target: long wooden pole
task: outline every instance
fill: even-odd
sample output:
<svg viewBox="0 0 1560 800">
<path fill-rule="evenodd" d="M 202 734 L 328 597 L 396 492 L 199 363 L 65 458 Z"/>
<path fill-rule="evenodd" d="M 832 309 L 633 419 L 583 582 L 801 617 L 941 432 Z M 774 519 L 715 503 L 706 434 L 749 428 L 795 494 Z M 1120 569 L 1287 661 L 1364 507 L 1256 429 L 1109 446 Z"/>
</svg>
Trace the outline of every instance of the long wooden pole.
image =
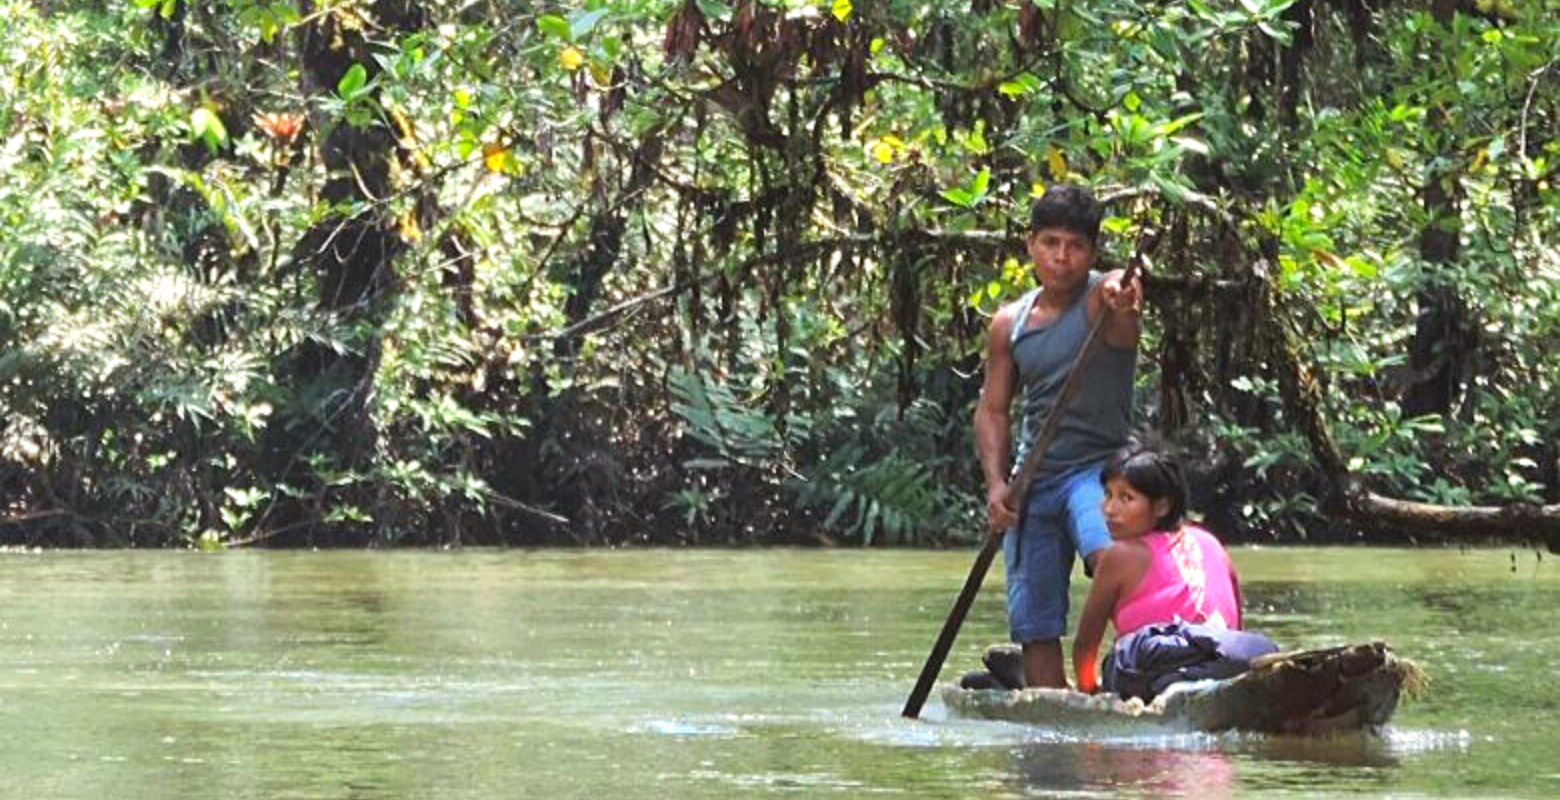
<svg viewBox="0 0 1560 800">
<path fill-rule="evenodd" d="M 947 618 L 902 712 L 902 716 L 913 719 L 918 717 L 996 554 L 1004 532 L 987 532 L 983 545 Z M 1025 459 L 1019 472 L 1005 488 L 1003 503 L 1010 508 L 1021 509 L 1028 489 L 1044 460 L 1044 455 L 1058 432 L 1063 415 L 1081 386 L 1083 369 L 1102 339 L 1103 324 L 1110 314 L 1102 308 L 1070 369 L 1067 379 Z M 1147 237 L 1140 243 L 1138 251 L 1124 271 L 1122 285 L 1130 285 L 1137 277 L 1146 258 L 1146 250 L 1152 237 Z"/>
</svg>

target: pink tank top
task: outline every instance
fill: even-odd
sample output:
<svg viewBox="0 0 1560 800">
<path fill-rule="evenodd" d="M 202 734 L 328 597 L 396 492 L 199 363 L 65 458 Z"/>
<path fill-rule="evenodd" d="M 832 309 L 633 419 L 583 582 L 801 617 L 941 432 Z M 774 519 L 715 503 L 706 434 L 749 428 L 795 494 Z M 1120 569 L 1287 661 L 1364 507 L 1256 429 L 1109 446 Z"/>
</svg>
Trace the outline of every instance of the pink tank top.
<svg viewBox="0 0 1560 800">
<path fill-rule="evenodd" d="M 1113 614 L 1113 623 L 1118 638 L 1147 625 L 1168 623 L 1177 619 L 1229 628 L 1239 628 L 1240 618 L 1228 554 L 1213 534 L 1187 523 L 1176 533 L 1156 532 L 1145 535 L 1142 540 L 1151 552 L 1151 564 L 1139 584 L 1125 600 L 1118 603 Z"/>
</svg>

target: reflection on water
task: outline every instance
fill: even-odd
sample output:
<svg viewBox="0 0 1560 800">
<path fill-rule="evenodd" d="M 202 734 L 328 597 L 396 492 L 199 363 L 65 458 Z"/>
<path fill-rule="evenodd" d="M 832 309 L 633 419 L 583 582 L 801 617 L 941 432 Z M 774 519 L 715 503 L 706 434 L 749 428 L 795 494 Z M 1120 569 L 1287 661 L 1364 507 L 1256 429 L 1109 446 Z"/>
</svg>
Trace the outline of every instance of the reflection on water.
<svg viewBox="0 0 1560 800">
<path fill-rule="evenodd" d="M 920 722 L 897 714 L 969 561 L 963 553 L 794 552 L 136 553 L 0 553 L 0 768 L 7 797 L 191 800 L 209 798 L 733 798 L 894 796 L 915 798 L 1102 797 L 1560 796 L 1560 772 L 1549 766 L 1560 730 L 1552 701 L 1531 688 L 1560 679 L 1560 644 L 1523 624 L 1560 607 L 1560 584 L 1548 563 L 1511 572 L 1509 554 L 1346 550 L 1236 551 L 1256 623 L 1293 648 L 1383 638 L 1427 668 L 1435 681 L 1426 700 L 1405 705 L 1385 735 L 1308 740 L 1242 735 L 1151 736 L 954 719 L 935 701 Z M 982 646 L 1005 637 L 1000 586 L 992 586 L 978 600 L 945 672 L 953 676 L 975 664 Z"/>
<path fill-rule="evenodd" d="M 1248 734 L 1193 734 L 1064 742 L 1049 740 L 1027 742 L 1013 751 L 1012 777 L 1015 787 L 1031 794 L 1037 791 L 1086 794 L 1106 789 L 1119 796 L 1222 798 L 1238 795 L 1255 781 L 1242 780 L 1243 765 L 1260 764 L 1283 767 L 1272 776 L 1277 782 L 1304 785 L 1318 774 L 1332 776 L 1352 775 L 1376 783 L 1391 779 L 1391 771 L 1400 766 L 1405 756 L 1439 750 L 1466 750 L 1466 736 L 1388 730 L 1383 735 L 1351 734 L 1317 738 L 1277 737 Z"/>
<path fill-rule="evenodd" d="M 1406 748 L 1394 746 L 1392 739 L 1397 738 L 1396 732 L 1390 730 L 1384 735 L 1358 734 L 1339 735 L 1312 739 L 1292 737 L 1252 737 L 1242 748 L 1243 753 L 1273 761 L 1281 761 L 1299 764 L 1314 764 L 1350 767 L 1386 768 L 1399 766 L 1402 754 L 1409 750 L 1422 753 L 1435 749 L 1428 740 Z"/>
<path fill-rule="evenodd" d="M 1233 793 L 1235 778 L 1230 757 L 1223 752 L 1149 748 L 1136 748 L 1097 743 L 1084 743 L 1069 746 L 1027 745 L 1018 750 L 1013 778 L 1023 787 L 1065 793 L 1111 788 L 1127 794 L 1158 797 L 1186 797 L 1225 798 Z"/>
</svg>

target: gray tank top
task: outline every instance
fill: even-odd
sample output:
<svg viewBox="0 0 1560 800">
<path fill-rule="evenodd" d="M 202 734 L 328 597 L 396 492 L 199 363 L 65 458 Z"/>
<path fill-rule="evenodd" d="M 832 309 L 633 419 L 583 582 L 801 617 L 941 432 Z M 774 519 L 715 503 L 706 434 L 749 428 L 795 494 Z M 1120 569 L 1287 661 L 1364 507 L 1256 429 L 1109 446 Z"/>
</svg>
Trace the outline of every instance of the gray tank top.
<svg viewBox="0 0 1560 800">
<path fill-rule="evenodd" d="M 1124 349 L 1103 341 L 1086 365 L 1082 384 L 1063 416 L 1059 428 L 1036 475 L 1040 481 L 1082 466 L 1104 460 L 1126 443 L 1131 425 L 1136 348 Z M 1069 371 L 1088 336 L 1086 290 L 1049 325 L 1026 329 L 1025 324 L 1041 290 L 1037 289 L 1023 297 L 1010 337 L 1010 347 L 1022 388 L 1022 424 L 1012 472 L 1015 476 L 1064 385 Z M 1104 276 L 1091 271 L 1087 285 L 1091 291 Z"/>
</svg>

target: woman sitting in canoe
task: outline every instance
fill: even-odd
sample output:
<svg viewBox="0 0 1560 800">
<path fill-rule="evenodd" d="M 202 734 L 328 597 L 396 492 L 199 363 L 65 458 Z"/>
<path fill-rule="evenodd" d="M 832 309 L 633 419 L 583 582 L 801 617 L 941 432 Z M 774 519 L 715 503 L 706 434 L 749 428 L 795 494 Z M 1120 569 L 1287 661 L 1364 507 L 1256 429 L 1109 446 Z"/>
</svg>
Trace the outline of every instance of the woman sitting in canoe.
<svg viewBox="0 0 1560 800">
<path fill-rule="evenodd" d="M 1102 509 L 1113 543 L 1101 555 L 1073 643 L 1073 658 L 1079 691 L 1093 693 L 1101 688 L 1096 666 L 1107 619 L 1115 626 L 1117 644 L 1106 667 L 1105 689 L 1147 700 L 1174 680 L 1227 676 L 1243 671 L 1249 658 L 1278 649 L 1264 636 L 1223 633 L 1242 629 L 1239 581 L 1231 560 L 1217 538 L 1202 528 L 1183 521 L 1187 493 L 1183 473 L 1173 457 L 1137 443 L 1117 452 L 1100 475 L 1104 490 Z M 1128 640 L 1136 632 L 1138 648 Z"/>
</svg>

